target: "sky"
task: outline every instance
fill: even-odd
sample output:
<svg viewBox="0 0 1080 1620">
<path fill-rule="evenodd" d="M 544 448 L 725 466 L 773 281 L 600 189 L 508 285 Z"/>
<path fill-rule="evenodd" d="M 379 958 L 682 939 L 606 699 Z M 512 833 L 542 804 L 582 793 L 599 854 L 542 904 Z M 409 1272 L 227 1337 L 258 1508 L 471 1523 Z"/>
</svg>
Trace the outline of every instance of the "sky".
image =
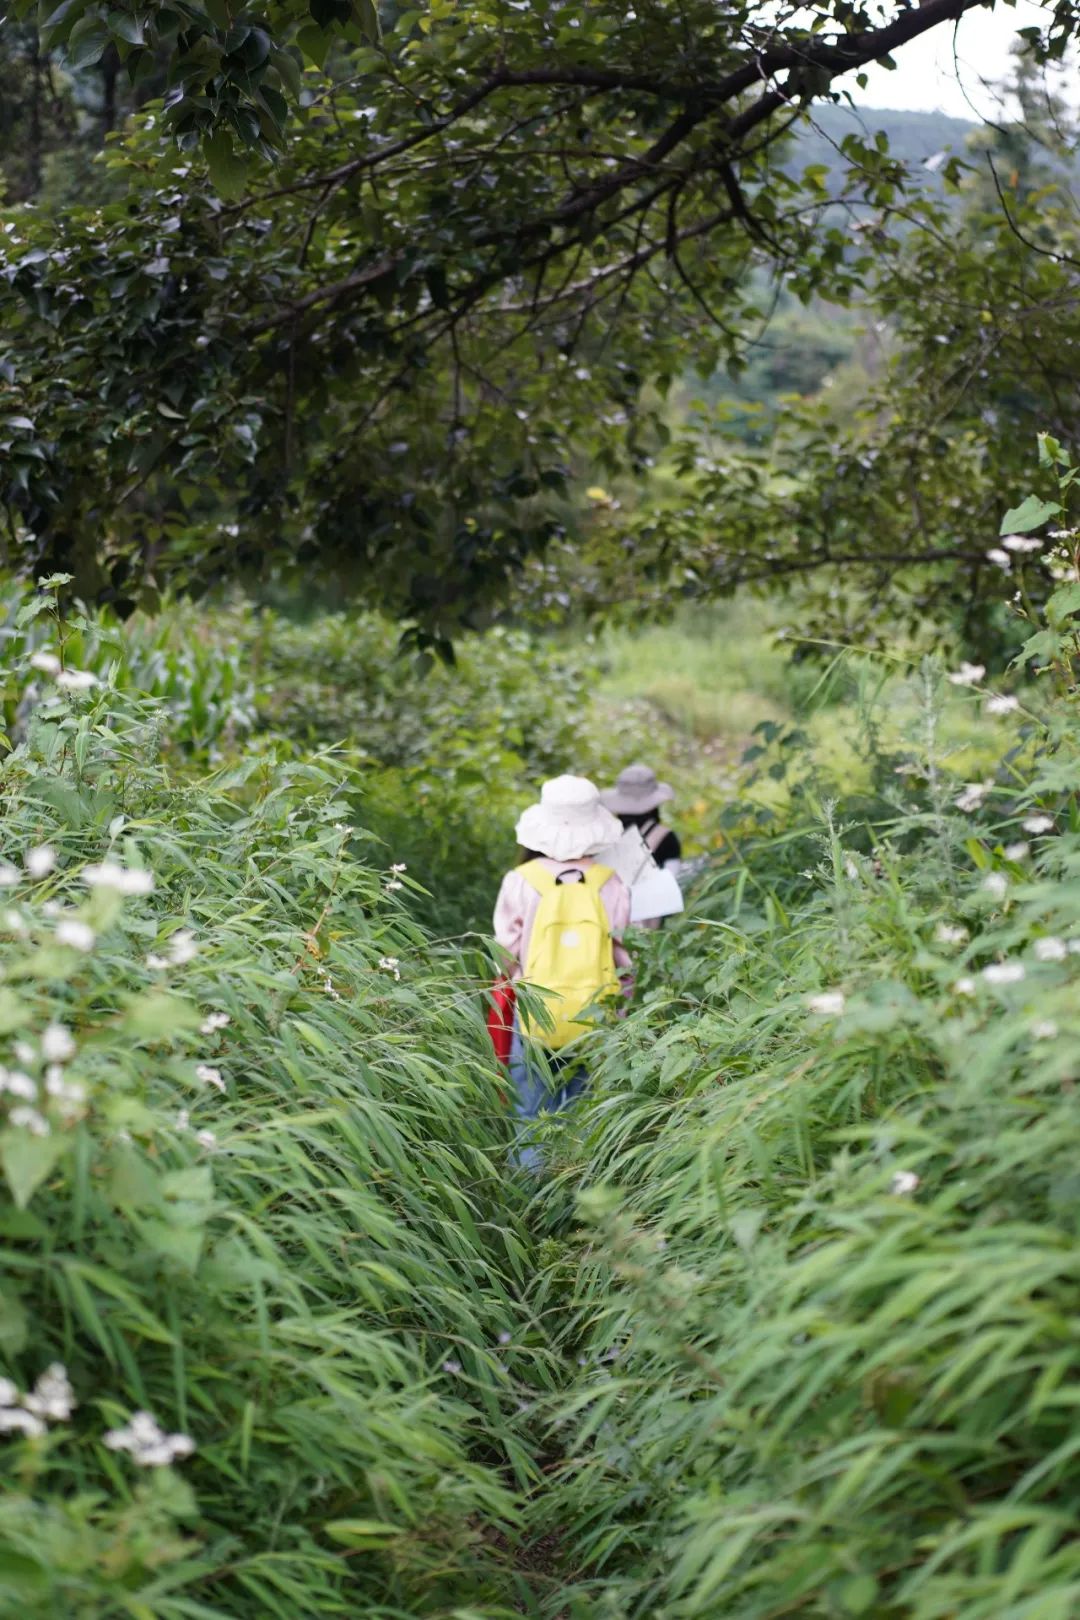
<svg viewBox="0 0 1080 1620">
<path fill-rule="evenodd" d="M 863 91 L 853 82 L 837 81 L 861 105 L 939 111 L 970 120 L 999 116 L 1003 106 L 993 88 L 1008 71 L 1010 47 L 1020 28 L 1045 22 L 1048 10 L 1027 0 L 1018 0 L 1014 8 L 998 3 L 992 12 L 981 9 L 966 13 L 956 29 L 950 22 L 942 25 L 897 51 L 895 71 L 873 66 L 868 71 L 868 85 Z"/>
</svg>

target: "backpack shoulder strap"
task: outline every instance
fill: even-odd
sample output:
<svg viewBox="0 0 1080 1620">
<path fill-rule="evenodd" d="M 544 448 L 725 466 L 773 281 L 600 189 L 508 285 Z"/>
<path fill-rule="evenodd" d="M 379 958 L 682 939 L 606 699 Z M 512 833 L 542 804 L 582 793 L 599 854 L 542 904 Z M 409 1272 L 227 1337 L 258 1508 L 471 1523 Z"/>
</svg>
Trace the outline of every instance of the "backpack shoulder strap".
<svg viewBox="0 0 1080 1620">
<path fill-rule="evenodd" d="M 587 868 L 584 875 L 586 884 L 598 892 L 614 874 L 612 868 L 597 863 L 591 867 Z"/>
<path fill-rule="evenodd" d="M 670 828 L 664 823 L 657 819 L 649 828 L 644 835 L 644 839 L 648 848 L 654 853 L 658 849 L 670 832 Z"/>
<path fill-rule="evenodd" d="M 517 867 L 516 871 L 530 887 L 542 895 L 549 893 L 556 887 L 556 879 L 541 860 L 533 860 Z"/>
</svg>

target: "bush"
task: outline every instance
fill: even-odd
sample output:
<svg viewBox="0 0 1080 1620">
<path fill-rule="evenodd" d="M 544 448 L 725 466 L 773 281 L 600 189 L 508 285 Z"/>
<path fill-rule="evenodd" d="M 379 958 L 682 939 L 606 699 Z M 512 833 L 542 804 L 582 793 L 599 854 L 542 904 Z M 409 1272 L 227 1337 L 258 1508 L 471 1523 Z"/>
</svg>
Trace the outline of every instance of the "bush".
<svg viewBox="0 0 1080 1620">
<path fill-rule="evenodd" d="M 552 1497 L 570 1566 L 582 1572 L 569 1612 L 582 1616 L 736 1617 L 873 1615 L 874 1620 L 1067 1620 L 1080 1603 L 1080 1493 L 1073 1414 L 1080 1381 L 1076 1081 L 1080 834 L 1080 725 L 1066 706 L 1012 736 L 992 787 L 965 792 L 931 746 L 908 811 L 877 830 L 875 858 L 861 852 L 836 811 L 819 826 L 816 866 L 794 908 L 778 899 L 772 874 L 789 881 L 783 838 L 760 843 L 750 865 L 717 876 L 712 901 L 650 944 L 663 971 L 646 980 L 647 1016 L 631 1017 L 606 1041 L 598 1093 L 576 1132 L 561 1135 L 562 1173 L 549 1194 L 550 1239 L 536 1307 L 560 1312 L 569 1385 L 551 1411 L 564 1462 Z M 562 1236 L 571 1194 L 584 1227 L 578 1239 Z"/>
<path fill-rule="evenodd" d="M 2 1460 L 8 1481 L 0 1510 L 0 1607 L 32 1616 L 179 1618 L 428 1614 L 465 1602 L 476 1615 L 503 1613 L 514 1584 L 506 1553 L 519 1518 L 518 1490 L 535 1478 L 517 1410 L 539 1366 L 520 1296 L 529 1266 L 518 1198 L 505 1176 L 506 1127 L 474 987 L 460 958 L 436 952 L 402 908 L 397 885 L 365 835 L 342 824 L 358 783 L 342 765 L 245 757 L 203 780 L 170 777 L 157 758 L 168 715 L 158 703 L 101 685 L 63 690 L 45 673 L 19 745 L 4 761 L 0 1016 L 6 1066 L 0 1080 L 3 1275 L 0 1317 Z M 63 1378 L 32 1389 L 52 1362 L 64 1364 L 77 1404 L 70 1411 Z"/>
</svg>

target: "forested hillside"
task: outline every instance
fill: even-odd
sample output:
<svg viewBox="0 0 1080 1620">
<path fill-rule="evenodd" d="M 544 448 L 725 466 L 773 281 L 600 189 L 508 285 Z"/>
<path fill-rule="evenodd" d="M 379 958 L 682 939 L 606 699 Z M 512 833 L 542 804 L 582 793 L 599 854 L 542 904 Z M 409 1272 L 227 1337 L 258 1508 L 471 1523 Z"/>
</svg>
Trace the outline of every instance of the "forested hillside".
<svg viewBox="0 0 1080 1620">
<path fill-rule="evenodd" d="M 1000 126 L 845 107 L 836 86 L 975 7 L 942 0 L 866 14 L 838 0 L 782 15 L 755 0 L 597 3 L 144 0 L 14 4 L 0 37 L 0 1615 L 56 1620 L 1073 1620 L 1080 1608 L 1078 1085 L 1080 934 L 1080 468 L 1075 380 L 1080 331 L 1072 8 L 1051 9 L 1013 64 Z M 605 874 L 643 835 L 682 840 L 660 928 L 637 877 Z M 511 1026 L 492 1017 L 518 969 Z"/>
</svg>

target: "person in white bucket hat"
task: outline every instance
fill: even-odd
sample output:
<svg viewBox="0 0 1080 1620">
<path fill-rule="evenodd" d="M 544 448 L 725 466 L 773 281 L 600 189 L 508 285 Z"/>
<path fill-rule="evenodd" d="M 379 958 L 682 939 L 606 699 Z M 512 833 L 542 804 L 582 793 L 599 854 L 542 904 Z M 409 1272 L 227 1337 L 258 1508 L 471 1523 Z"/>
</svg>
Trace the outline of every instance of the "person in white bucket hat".
<svg viewBox="0 0 1080 1620">
<path fill-rule="evenodd" d="M 632 989 L 631 960 L 621 941 L 630 920 L 630 893 L 620 877 L 602 867 L 592 879 L 588 874 L 597 864 L 594 853 L 620 838 L 622 829 L 617 817 L 602 804 L 597 787 L 586 778 L 566 775 L 544 782 L 539 801 L 524 811 L 515 826 L 523 862 L 504 876 L 495 907 L 493 929 L 496 941 L 510 957 L 509 977 L 520 981 L 529 962 L 534 925 L 543 908 L 548 908 L 553 887 L 580 883 L 598 895 L 610 945 L 610 980 L 628 997 Z M 580 1095 L 588 1078 L 572 1048 L 564 1053 L 543 1051 L 543 1041 L 523 1028 L 524 1019 L 515 1011 L 509 1069 L 515 1092 L 514 1111 L 525 1132 L 541 1114 L 559 1111 Z M 517 1163 L 533 1172 L 540 1168 L 539 1149 L 526 1142 L 516 1152 Z M 572 947 L 578 945 L 577 933 L 569 929 L 565 936 Z"/>
</svg>

